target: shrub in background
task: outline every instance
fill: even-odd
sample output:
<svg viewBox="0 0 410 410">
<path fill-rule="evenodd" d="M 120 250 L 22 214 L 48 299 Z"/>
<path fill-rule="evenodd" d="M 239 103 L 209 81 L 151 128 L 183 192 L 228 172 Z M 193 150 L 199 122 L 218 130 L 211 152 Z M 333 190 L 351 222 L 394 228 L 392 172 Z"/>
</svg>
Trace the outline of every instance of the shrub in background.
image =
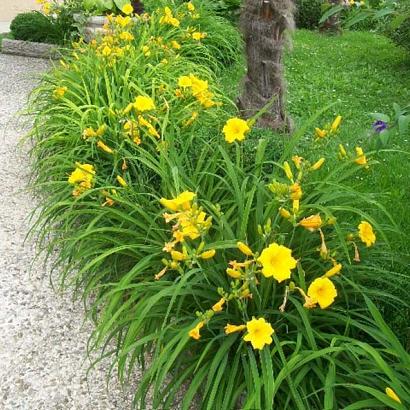
<svg viewBox="0 0 410 410">
<path fill-rule="evenodd" d="M 409 368 L 410 358 L 382 318 L 369 297 L 402 303 L 386 292 L 375 291 L 369 283 L 376 278 L 381 283 L 394 283 L 397 277 L 379 267 L 390 254 L 383 232 L 393 228 L 387 211 L 379 224 L 371 215 L 378 206 L 372 195 L 365 195 L 351 188 L 351 179 L 363 175 L 372 162 L 359 146 L 353 153 L 340 148 L 340 158 L 321 158 L 320 144 L 328 138 L 336 138 L 341 118 L 318 130 L 310 152 L 302 159 L 295 148 L 319 119 L 319 114 L 293 136 L 275 162 L 265 155 L 269 138 L 249 142 L 254 149 L 246 149 L 253 123 L 230 117 L 237 114 L 232 103 L 223 96 L 215 74 L 223 67 L 206 41 L 219 33 L 205 33 L 196 24 L 198 5 L 190 4 L 161 9 L 134 26 L 126 17 L 112 17 L 112 31 L 88 45 L 78 43 L 73 53 L 60 63 L 33 94 L 33 110 L 37 114 L 34 130 L 33 167 L 37 190 L 44 199 L 35 230 L 39 235 L 39 245 L 52 258 L 57 250 L 54 268 L 62 270 L 61 283 L 74 286 L 77 296 L 83 298 L 88 314 L 97 324 L 89 348 L 102 349 L 102 356 L 112 355 L 122 381 L 128 380 L 138 360 L 145 369 L 134 398 L 144 409 L 147 395 L 151 389 L 154 408 L 172 408 L 184 383 L 182 408 L 189 409 L 197 392 L 202 396 L 198 406 L 205 409 L 258 408 L 391 408 L 402 409 L 410 403 Z"/>
<path fill-rule="evenodd" d="M 322 7 L 324 2 L 323 0 L 297 0 L 296 5 L 295 20 L 297 28 L 314 29 L 318 27 L 321 16 L 323 11 Z"/>
<path fill-rule="evenodd" d="M 54 23 L 53 20 L 39 12 L 34 11 L 34 12 L 23 13 L 16 16 L 11 23 L 10 28 L 11 33 L 15 39 L 19 40 L 39 42 L 58 44 L 63 41 L 63 35 L 60 30 L 59 26 Z"/>
<path fill-rule="evenodd" d="M 331 7 L 327 7 L 319 22 L 321 24 L 331 16 L 337 14 L 341 14 L 344 27 L 348 29 L 363 30 L 376 30 L 391 37 L 397 44 L 408 48 L 408 29 L 410 18 L 410 4 L 408 0 L 398 3 L 392 0 L 380 1 L 375 0 L 368 3 L 362 3 L 357 1 L 347 4 L 341 4 Z"/>
<path fill-rule="evenodd" d="M 398 16 L 392 21 L 391 25 L 387 27 L 387 32 L 390 38 L 397 44 L 401 46 L 410 51 L 410 0 L 404 0 L 399 3 Z"/>
<path fill-rule="evenodd" d="M 76 38 L 78 32 L 78 28 L 74 20 L 73 15 L 80 10 L 80 0 L 67 0 L 62 3 L 55 1 L 47 1 L 45 0 L 40 2 L 42 6 L 41 12 L 34 11 L 27 13 L 21 13 L 15 17 L 10 26 L 11 33 L 15 39 L 20 40 L 49 43 L 62 45 Z"/>
</svg>

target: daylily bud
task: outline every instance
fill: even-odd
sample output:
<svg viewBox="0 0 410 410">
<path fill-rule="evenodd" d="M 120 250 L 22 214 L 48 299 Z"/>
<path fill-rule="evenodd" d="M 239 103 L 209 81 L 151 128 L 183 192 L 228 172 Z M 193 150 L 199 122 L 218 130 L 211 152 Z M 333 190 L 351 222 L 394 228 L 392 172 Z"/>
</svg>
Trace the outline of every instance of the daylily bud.
<svg viewBox="0 0 410 410">
<path fill-rule="evenodd" d="M 104 143 L 103 142 L 99 140 L 97 143 L 97 147 L 101 149 L 102 150 L 107 153 L 112 154 L 114 151 Z"/>
<path fill-rule="evenodd" d="M 252 256 L 253 254 L 252 250 L 244 243 L 239 241 L 238 243 L 237 241 L 237 246 L 240 251 L 247 256 Z"/>
<path fill-rule="evenodd" d="M 125 109 L 123 110 L 123 114 L 127 115 L 125 114 L 127 114 L 133 109 L 134 105 L 133 103 L 129 103 Z"/>
<path fill-rule="evenodd" d="M 280 215 L 284 218 L 286 219 L 290 219 L 291 217 L 291 215 L 289 211 L 284 208 L 280 208 L 279 211 Z"/>
<path fill-rule="evenodd" d="M 325 273 L 325 277 L 331 277 L 337 274 L 341 271 L 342 267 L 342 264 L 339 263 L 335 265 L 329 270 Z"/>
<path fill-rule="evenodd" d="M 313 231 L 320 228 L 322 225 L 322 220 L 320 214 L 316 214 L 302 219 L 299 223 L 299 225 L 309 230 L 309 231 Z"/>
<path fill-rule="evenodd" d="M 347 153 L 343 145 L 341 144 L 339 144 L 339 152 L 340 156 L 342 159 L 346 157 L 347 157 Z"/>
<path fill-rule="evenodd" d="M 182 261 L 187 259 L 187 258 L 184 254 L 184 253 L 177 251 L 171 251 L 171 256 L 174 261 Z"/>
<path fill-rule="evenodd" d="M 329 217 L 327 220 L 327 224 L 330 225 L 334 225 L 336 223 L 337 219 L 336 217 Z"/>
<path fill-rule="evenodd" d="M 128 185 L 125 180 L 125 179 L 118 175 L 116 178 L 119 184 L 123 187 L 127 187 Z"/>
<path fill-rule="evenodd" d="M 228 323 L 225 327 L 224 330 L 225 330 L 225 334 L 229 335 L 230 334 L 235 332 L 239 332 L 244 330 L 246 329 L 246 325 L 233 325 Z"/>
<path fill-rule="evenodd" d="M 200 257 L 203 259 L 210 259 L 214 257 L 216 253 L 216 250 L 214 249 L 210 250 L 204 252 L 200 254 Z"/>
<path fill-rule="evenodd" d="M 205 242 L 202 241 L 198 247 L 197 249 L 197 253 L 201 253 L 203 249 L 205 246 Z"/>
<path fill-rule="evenodd" d="M 314 170 L 319 170 L 322 166 L 325 161 L 325 158 L 320 158 L 316 163 L 312 165 L 311 169 Z"/>
<path fill-rule="evenodd" d="M 319 231 L 321 238 L 320 256 L 324 259 L 326 259 L 328 255 L 328 250 L 326 244 L 324 235 L 321 229 L 319 227 Z"/>
<path fill-rule="evenodd" d="M 237 279 L 241 277 L 241 275 L 240 271 L 230 268 L 227 268 L 226 271 L 227 274 L 231 277 L 235 279 Z"/>
<path fill-rule="evenodd" d="M 283 168 L 286 175 L 289 180 L 293 180 L 293 174 L 289 164 L 286 160 L 283 165 Z"/>
<path fill-rule="evenodd" d="M 251 296 L 249 288 L 245 288 L 241 293 L 241 297 L 244 298 L 249 298 L 247 297 L 251 298 Z"/>
<path fill-rule="evenodd" d="M 333 122 L 331 126 L 331 130 L 332 132 L 336 132 L 339 128 L 342 120 L 342 116 L 338 115 Z"/>
<path fill-rule="evenodd" d="M 385 390 L 387 396 L 394 400 L 395 401 L 399 403 L 402 403 L 400 399 L 393 389 L 392 389 L 389 387 L 388 386 Z"/>
</svg>

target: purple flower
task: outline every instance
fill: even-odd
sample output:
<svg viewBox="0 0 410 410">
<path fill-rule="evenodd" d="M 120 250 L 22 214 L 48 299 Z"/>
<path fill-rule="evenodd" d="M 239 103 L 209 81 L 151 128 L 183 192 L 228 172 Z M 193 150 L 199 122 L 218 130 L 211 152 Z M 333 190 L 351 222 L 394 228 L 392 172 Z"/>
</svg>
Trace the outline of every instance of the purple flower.
<svg viewBox="0 0 410 410">
<path fill-rule="evenodd" d="M 381 120 L 376 120 L 372 125 L 373 128 L 375 132 L 380 134 L 383 131 L 388 128 L 388 124 L 385 122 Z"/>
</svg>

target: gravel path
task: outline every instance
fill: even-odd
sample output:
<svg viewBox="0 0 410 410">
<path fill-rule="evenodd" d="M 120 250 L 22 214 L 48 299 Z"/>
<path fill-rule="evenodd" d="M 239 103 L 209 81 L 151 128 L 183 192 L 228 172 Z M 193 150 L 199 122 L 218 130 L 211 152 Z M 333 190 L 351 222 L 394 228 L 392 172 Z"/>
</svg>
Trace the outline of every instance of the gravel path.
<svg viewBox="0 0 410 410">
<path fill-rule="evenodd" d="M 33 263 L 35 252 L 33 243 L 24 241 L 28 229 L 27 219 L 36 201 L 24 190 L 28 173 L 28 158 L 18 146 L 18 140 L 25 130 L 16 113 L 23 108 L 29 92 L 35 84 L 38 74 L 47 69 L 46 61 L 19 57 L 0 55 L 0 189 L 2 197 L 0 201 L 0 410 L 93 410 L 130 409 L 130 401 L 114 380 L 110 381 L 108 393 L 106 382 L 106 369 L 102 366 L 92 371 L 87 380 L 86 373 L 89 362 L 84 360 L 87 339 L 90 333 L 90 324 L 83 325 L 83 312 L 80 304 L 73 304 L 68 295 L 56 295 L 49 285 L 49 277 L 40 263 Z"/>
</svg>

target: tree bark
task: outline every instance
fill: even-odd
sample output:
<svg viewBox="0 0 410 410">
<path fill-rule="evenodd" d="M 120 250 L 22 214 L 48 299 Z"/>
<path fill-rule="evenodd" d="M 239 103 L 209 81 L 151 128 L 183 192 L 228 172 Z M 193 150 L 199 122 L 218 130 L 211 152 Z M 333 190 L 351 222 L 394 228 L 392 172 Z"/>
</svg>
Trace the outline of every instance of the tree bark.
<svg viewBox="0 0 410 410">
<path fill-rule="evenodd" d="M 260 117 L 257 124 L 261 127 L 275 129 L 289 130 L 291 126 L 290 118 L 286 114 L 284 106 L 285 85 L 282 60 L 285 48 L 289 43 L 288 32 L 294 28 L 293 14 L 294 10 L 294 4 L 292 0 L 246 0 L 241 16 L 241 27 L 246 45 L 247 65 L 247 73 L 243 82 L 243 91 L 238 102 L 239 108 L 245 118 L 250 118 L 263 108 L 274 98 L 273 104 L 264 115 Z"/>
</svg>

